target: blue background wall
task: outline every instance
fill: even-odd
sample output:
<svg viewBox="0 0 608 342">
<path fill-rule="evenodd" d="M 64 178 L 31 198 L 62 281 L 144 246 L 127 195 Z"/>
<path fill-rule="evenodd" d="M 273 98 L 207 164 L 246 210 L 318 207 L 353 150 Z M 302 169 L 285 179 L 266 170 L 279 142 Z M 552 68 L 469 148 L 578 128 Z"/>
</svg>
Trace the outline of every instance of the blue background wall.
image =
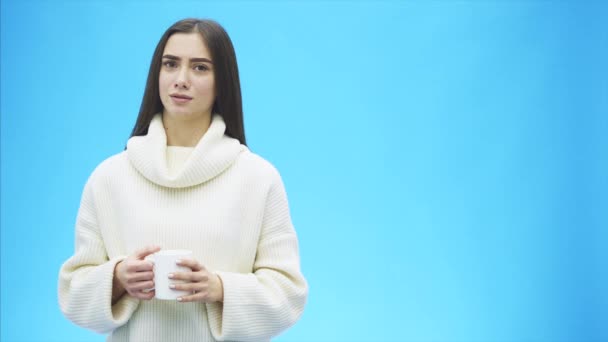
<svg viewBox="0 0 608 342">
<path fill-rule="evenodd" d="M 276 341 L 608 341 L 608 3 L 600 1 L 437 1 L 392 2 L 350 1 L 319 2 L 239 1 L 218 2 L 85 1 L 1 1 L 1 341 L 104 341 L 104 337 L 77 327 L 61 316 L 56 299 L 58 268 L 73 252 L 75 218 L 85 180 L 100 161 L 122 150 L 136 118 L 153 49 L 164 30 L 178 19 L 191 16 L 214 18 L 226 27 L 235 44 L 241 75 L 247 136 L 250 147 L 276 165 L 284 178 L 301 247 L 302 267 L 310 283 L 309 303 L 301 320 Z"/>
</svg>

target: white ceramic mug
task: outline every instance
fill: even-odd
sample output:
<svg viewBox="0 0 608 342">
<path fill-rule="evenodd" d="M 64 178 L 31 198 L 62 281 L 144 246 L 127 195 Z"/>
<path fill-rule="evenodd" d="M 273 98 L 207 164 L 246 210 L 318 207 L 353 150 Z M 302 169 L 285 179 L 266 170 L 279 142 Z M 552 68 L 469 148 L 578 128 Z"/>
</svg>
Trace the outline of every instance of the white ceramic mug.
<svg viewBox="0 0 608 342">
<path fill-rule="evenodd" d="M 147 257 L 145 259 L 154 262 L 154 279 L 155 287 L 146 291 L 155 290 L 155 298 L 165 300 L 176 300 L 178 297 L 191 294 L 191 292 L 171 289 L 168 285 L 175 283 L 184 283 L 186 281 L 169 279 L 168 276 L 170 273 L 183 272 L 189 272 L 192 270 L 188 267 L 176 265 L 176 261 L 180 259 L 188 259 L 192 258 L 192 251 L 188 250 L 162 250 Z"/>
</svg>

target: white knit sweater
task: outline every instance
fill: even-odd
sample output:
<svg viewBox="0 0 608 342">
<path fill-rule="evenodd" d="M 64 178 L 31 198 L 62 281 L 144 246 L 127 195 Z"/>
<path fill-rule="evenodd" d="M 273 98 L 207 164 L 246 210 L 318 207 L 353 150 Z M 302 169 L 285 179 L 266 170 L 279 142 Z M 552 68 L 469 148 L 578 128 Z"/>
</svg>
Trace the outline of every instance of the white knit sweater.
<svg viewBox="0 0 608 342">
<path fill-rule="evenodd" d="M 291 222 L 286 195 L 280 175 L 271 164 L 251 152 L 237 140 L 224 135 L 225 125 L 221 117 L 215 114 L 210 126 L 179 171 L 171 176 L 167 167 L 166 138 L 161 116 L 157 114 L 152 121 L 147 136 L 133 137 L 128 141 L 127 150 L 106 160 L 95 169 L 84 188 L 76 225 L 75 252 L 60 268 L 58 293 L 61 310 L 75 324 L 102 333 L 110 333 L 108 341 L 267 341 L 295 323 L 302 313 L 308 292 L 307 284 L 300 270 L 297 236 Z M 158 245 L 165 249 L 191 249 L 197 260 L 221 277 L 224 288 L 224 302 L 208 304 L 158 300 L 141 301 L 126 294 L 115 304 L 111 306 L 113 271 L 117 262 L 145 245 Z"/>
</svg>

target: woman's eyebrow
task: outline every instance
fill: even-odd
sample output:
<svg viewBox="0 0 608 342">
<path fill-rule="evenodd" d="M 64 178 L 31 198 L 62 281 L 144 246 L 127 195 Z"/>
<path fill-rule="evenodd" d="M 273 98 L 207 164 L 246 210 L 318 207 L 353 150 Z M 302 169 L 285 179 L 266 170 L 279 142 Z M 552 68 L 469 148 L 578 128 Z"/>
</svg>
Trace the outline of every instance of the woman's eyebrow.
<svg viewBox="0 0 608 342">
<path fill-rule="evenodd" d="M 189 60 L 191 61 L 189 62 L 204 62 L 212 64 L 214 63 L 210 60 L 206 58 L 193 58 Z M 167 59 L 174 60 L 181 60 L 181 58 L 177 56 L 171 55 L 165 55 L 162 57 Z"/>
</svg>

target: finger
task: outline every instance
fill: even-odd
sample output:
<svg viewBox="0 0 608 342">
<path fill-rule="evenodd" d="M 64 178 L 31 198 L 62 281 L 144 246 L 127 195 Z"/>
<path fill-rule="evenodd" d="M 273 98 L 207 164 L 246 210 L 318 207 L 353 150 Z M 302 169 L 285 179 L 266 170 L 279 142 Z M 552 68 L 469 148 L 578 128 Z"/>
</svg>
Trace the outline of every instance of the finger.
<svg viewBox="0 0 608 342">
<path fill-rule="evenodd" d="M 195 283 L 176 283 L 168 285 L 170 288 L 175 290 L 193 292 L 199 293 L 200 292 L 207 292 L 208 287 L 207 284 Z"/>
<path fill-rule="evenodd" d="M 154 273 L 150 271 L 148 272 L 144 272 L 130 273 L 127 277 L 127 283 L 135 283 L 143 281 L 148 281 L 153 279 L 154 277 Z"/>
<path fill-rule="evenodd" d="M 197 260 L 191 259 L 181 259 L 176 261 L 177 265 L 189 267 L 193 272 L 197 272 L 203 270 L 204 268 Z"/>
<path fill-rule="evenodd" d="M 143 300 L 149 300 L 155 297 L 155 292 L 154 290 L 146 293 L 141 291 L 139 291 L 131 293 L 130 294 L 132 297 Z"/>
<path fill-rule="evenodd" d="M 141 260 L 145 258 L 147 256 L 154 253 L 158 252 L 161 248 L 158 246 L 146 246 L 146 247 L 139 249 L 134 253 L 134 257 Z"/>
<path fill-rule="evenodd" d="M 177 301 L 182 302 L 200 302 L 198 301 L 206 302 L 208 298 L 208 293 L 206 292 L 199 292 L 194 294 L 180 297 L 178 297 Z"/>
<path fill-rule="evenodd" d="M 177 273 L 172 273 L 168 275 L 169 279 L 178 280 L 182 280 L 192 282 L 207 282 L 209 279 L 208 274 L 205 272 L 175 272 Z"/>
<path fill-rule="evenodd" d="M 133 260 L 129 262 L 128 261 L 127 267 L 128 268 L 126 268 L 128 272 L 140 272 L 153 271 L 154 267 L 154 264 L 148 261 Z"/>
<path fill-rule="evenodd" d="M 154 282 L 152 281 L 143 281 L 145 282 L 140 282 L 133 285 L 129 287 L 132 292 L 140 291 L 153 288 L 154 286 Z"/>
</svg>

